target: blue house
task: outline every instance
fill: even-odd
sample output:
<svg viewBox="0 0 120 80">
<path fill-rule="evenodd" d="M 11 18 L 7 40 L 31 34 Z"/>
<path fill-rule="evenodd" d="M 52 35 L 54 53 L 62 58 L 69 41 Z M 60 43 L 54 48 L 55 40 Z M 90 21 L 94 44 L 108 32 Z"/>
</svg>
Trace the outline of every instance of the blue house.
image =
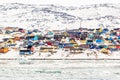
<svg viewBox="0 0 120 80">
<path fill-rule="evenodd" d="M 120 36 L 118 36 L 118 40 L 120 40 Z"/>
<path fill-rule="evenodd" d="M 33 34 L 31 33 L 33 32 L 28 30 L 27 34 Z"/>
<path fill-rule="evenodd" d="M 96 45 L 92 44 L 90 45 L 89 46 L 90 49 L 95 49 L 96 47 Z"/>
<path fill-rule="evenodd" d="M 100 39 L 96 39 L 96 43 L 101 44 L 105 43 L 104 42 L 104 40 Z"/>
<path fill-rule="evenodd" d="M 26 44 L 28 45 L 32 45 L 35 44 L 31 41 L 27 41 Z"/>
<path fill-rule="evenodd" d="M 86 44 L 91 45 L 89 44 L 93 44 L 93 40 L 88 40 L 87 39 Z"/>
<path fill-rule="evenodd" d="M 91 33 L 87 36 L 91 39 L 95 36 L 93 35 L 95 34 Z"/>
<path fill-rule="evenodd" d="M 70 43 L 59 43 L 59 48 L 69 47 L 67 46 L 72 47 L 74 46 L 74 45 Z"/>
<path fill-rule="evenodd" d="M 65 46 L 61 43 L 59 43 L 59 48 L 63 48 Z"/>
<path fill-rule="evenodd" d="M 96 46 L 96 49 L 108 48 L 108 46 L 106 45 L 100 45 Z"/>
<path fill-rule="evenodd" d="M 32 54 L 31 50 L 20 50 L 19 53 L 21 55 L 28 55 Z"/>
<path fill-rule="evenodd" d="M 34 30 L 32 31 L 36 33 L 40 31 L 38 29 L 34 29 Z"/>
<path fill-rule="evenodd" d="M 80 33 L 82 32 L 78 32 L 68 31 L 69 34 L 78 35 L 82 34 Z"/>
<path fill-rule="evenodd" d="M 102 32 L 102 33 L 106 33 L 110 30 L 108 28 L 104 28 Z"/>
<path fill-rule="evenodd" d="M 66 46 L 74 46 L 74 45 L 70 43 L 67 43 L 62 45 L 65 47 Z"/>
<path fill-rule="evenodd" d="M 54 33 L 51 31 L 50 30 L 47 34 L 49 35 L 53 35 Z"/>
<path fill-rule="evenodd" d="M 35 41 L 38 40 L 38 36 L 34 36 L 33 40 Z"/>
<path fill-rule="evenodd" d="M 38 36 L 27 36 L 26 39 L 29 40 L 35 41 L 38 40 Z"/>
</svg>

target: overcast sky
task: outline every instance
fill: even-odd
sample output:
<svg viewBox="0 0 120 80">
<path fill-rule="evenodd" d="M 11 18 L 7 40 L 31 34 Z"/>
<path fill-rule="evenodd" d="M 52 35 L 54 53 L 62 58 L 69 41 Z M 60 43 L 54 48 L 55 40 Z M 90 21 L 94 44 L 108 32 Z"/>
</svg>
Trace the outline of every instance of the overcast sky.
<svg viewBox="0 0 120 80">
<path fill-rule="evenodd" d="M 75 6 L 84 5 L 93 4 L 106 3 L 120 3 L 120 0 L 0 0 L 0 3 L 19 3 L 32 4 L 53 4 L 57 5 L 70 6 Z"/>
</svg>

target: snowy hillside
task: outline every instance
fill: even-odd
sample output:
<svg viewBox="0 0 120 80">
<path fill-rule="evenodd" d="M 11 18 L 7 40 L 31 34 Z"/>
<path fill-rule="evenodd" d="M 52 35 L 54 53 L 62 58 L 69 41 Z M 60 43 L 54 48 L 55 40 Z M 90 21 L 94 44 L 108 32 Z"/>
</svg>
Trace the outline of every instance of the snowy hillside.
<svg viewBox="0 0 120 80">
<path fill-rule="evenodd" d="M 57 5 L 59 6 L 51 5 L 36 5 L 24 4 L 16 3 L 13 3 L 9 4 L 1 4 L 0 7 L 0 26 L 22 27 L 25 28 L 30 29 L 35 28 L 44 29 L 42 30 L 51 29 L 63 29 L 79 28 L 81 24 L 81 27 L 91 28 L 95 28 L 100 26 L 98 25 L 102 25 L 105 27 L 120 27 L 120 5 L 118 4 L 99 4 L 89 5 L 77 7 L 71 7 L 73 6 L 68 7 Z"/>
</svg>

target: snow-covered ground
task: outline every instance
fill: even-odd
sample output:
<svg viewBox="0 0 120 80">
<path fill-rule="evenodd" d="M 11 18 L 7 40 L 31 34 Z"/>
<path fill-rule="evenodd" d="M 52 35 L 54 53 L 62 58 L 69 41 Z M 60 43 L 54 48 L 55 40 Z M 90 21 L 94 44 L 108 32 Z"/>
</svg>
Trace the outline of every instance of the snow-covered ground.
<svg viewBox="0 0 120 80">
<path fill-rule="evenodd" d="M 19 55 L 19 51 L 15 51 L 11 47 L 9 52 L 5 54 L 0 54 L 0 80 L 119 80 L 120 78 L 120 60 L 106 60 L 109 59 L 120 59 L 120 51 L 116 52 L 111 52 L 111 54 L 110 55 L 106 55 L 95 50 L 86 50 L 84 51 L 80 54 L 71 54 L 61 49 L 57 50 L 57 53 L 52 54 L 48 52 L 49 53 L 35 53 L 32 55 L 27 56 L 23 56 Z M 55 30 L 68 29 L 76 29 L 80 27 L 89 28 L 95 28 L 100 27 L 101 24 L 105 27 L 113 28 L 120 27 L 120 5 L 118 4 L 99 4 L 89 5 L 78 7 L 67 7 L 63 6 L 47 5 L 31 5 L 25 4 L 13 3 L 11 4 L 1 4 L 0 7 L 0 27 L 10 27 L 8 26 L 15 27 L 21 27 L 27 29 L 39 29 L 42 31 L 46 30 L 50 30 L 57 29 Z M 2 41 L 2 38 L 11 38 L 11 36 L 9 35 L 0 35 L 0 41 Z M 30 60 L 32 59 L 50 59 L 48 60 Z M 86 59 L 104 59 L 102 60 L 84 60 Z M 1 60 L 2 59 L 17 59 L 15 60 Z M 19 47 L 20 43 L 18 41 L 16 47 Z M 60 60 L 50 60 L 52 59 L 62 59 Z M 83 60 L 76 60 L 78 59 L 85 59 Z M 77 59 L 75 60 L 70 60 L 71 59 Z M 96 52 L 96 54 L 92 53 Z M 23 64 L 26 63 L 28 64 Z"/>
<path fill-rule="evenodd" d="M 9 27 L 7 26 L 16 27 L 21 27 L 27 29 L 40 29 L 41 31 L 48 30 L 53 30 L 70 29 L 77 29 L 81 27 L 88 28 L 95 28 L 100 27 L 101 24 L 102 26 L 103 27 L 109 27 L 109 29 L 112 28 L 120 27 L 120 16 L 119 11 L 120 13 L 120 8 L 119 3 L 117 4 L 102 4 L 86 5 L 78 7 L 69 6 L 63 6 L 57 5 L 59 6 L 53 5 L 35 5 L 15 3 L 10 3 L 12 4 L 1 4 L 0 11 L 0 27 Z M 50 53 L 36 53 L 33 55 L 27 57 L 29 58 L 99 58 L 120 58 L 120 56 L 119 52 L 112 52 L 110 56 L 97 52 L 97 57 L 94 54 L 91 53 L 95 51 L 86 50 L 81 54 L 76 54 L 74 55 L 64 51 L 60 50 L 58 50 L 56 54 L 51 55 Z M 19 52 L 17 51 L 13 51 L 11 48 L 11 51 L 5 54 L 1 54 L 0 57 L 1 58 L 19 58 Z M 8 37 L 12 37 L 9 35 L 0 36 L 0 41 L 2 41 L 2 38 Z M 89 56 L 88 55 L 87 57 L 87 53 L 93 54 Z M 19 47 L 19 43 L 17 46 Z"/>
<path fill-rule="evenodd" d="M 71 29 L 76 28 L 76 29 L 80 27 L 89 28 L 95 28 L 99 27 L 99 24 L 101 24 L 105 27 L 113 28 L 120 27 L 120 16 L 119 11 L 120 13 L 120 8 L 119 3 L 117 4 L 102 4 L 86 5 L 78 7 L 69 6 L 51 5 L 38 5 L 14 3 L 10 4 L 1 4 L 0 11 L 0 26 L 7 27 L 7 26 L 16 27 L 21 27 L 27 29 L 35 29 L 33 28 L 44 30 L 48 29 L 51 30 L 55 29 L 58 30 L 66 29 Z"/>
<path fill-rule="evenodd" d="M 20 65 L 17 60 L 9 61 L 4 60 L 0 61 L 0 80 L 119 80 L 120 78 L 120 70 L 119 65 L 120 67 L 120 61 L 118 60 L 37 60 L 33 61 L 33 64 L 26 64 Z"/>
<path fill-rule="evenodd" d="M 25 59 L 23 58 L 32 59 L 120 59 L 120 51 L 116 51 L 115 53 L 115 51 L 109 55 L 98 52 L 97 51 L 95 55 L 94 52 L 96 50 L 86 50 L 82 52 L 84 53 L 76 54 L 72 54 L 61 49 L 56 51 L 58 52 L 53 54 L 52 54 L 49 52 L 45 53 L 41 52 L 39 53 L 37 52 L 31 55 L 26 55 L 28 56 L 24 55 L 19 55 L 19 51 L 15 51 L 11 49 L 11 51 L 8 51 L 10 52 L 3 54 L 2 52 L 0 55 L 0 59 L 23 59 L 21 58 Z"/>
</svg>

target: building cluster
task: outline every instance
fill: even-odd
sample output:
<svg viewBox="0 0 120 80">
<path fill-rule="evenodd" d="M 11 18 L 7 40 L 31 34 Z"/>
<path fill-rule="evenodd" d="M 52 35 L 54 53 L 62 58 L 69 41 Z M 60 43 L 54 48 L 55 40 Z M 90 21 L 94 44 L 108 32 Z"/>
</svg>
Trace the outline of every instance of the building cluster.
<svg viewBox="0 0 120 80">
<path fill-rule="evenodd" d="M 89 50 L 93 49 L 97 50 L 102 53 L 107 54 L 109 54 L 115 51 L 120 51 L 120 28 L 111 29 L 107 28 L 103 28 L 91 29 L 83 28 L 67 30 L 56 30 L 48 31 L 50 30 L 43 31 L 37 30 L 39 29 L 30 30 L 26 30 L 22 28 L 12 27 L 6 27 L 4 28 L 0 28 L 0 37 L 1 35 L 0 44 L 0 53 L 8 53 L 10 50 L 19 51 L 19 55 L 32 55 L 36 52 L 41 53 L 51 52 L 49 53 L 54 54 L 60 49 L 64 50 L 70 53 L 71 54 L 77 54 L 81 53 L 85 50 L 89 49 Z"/>
</svg>

